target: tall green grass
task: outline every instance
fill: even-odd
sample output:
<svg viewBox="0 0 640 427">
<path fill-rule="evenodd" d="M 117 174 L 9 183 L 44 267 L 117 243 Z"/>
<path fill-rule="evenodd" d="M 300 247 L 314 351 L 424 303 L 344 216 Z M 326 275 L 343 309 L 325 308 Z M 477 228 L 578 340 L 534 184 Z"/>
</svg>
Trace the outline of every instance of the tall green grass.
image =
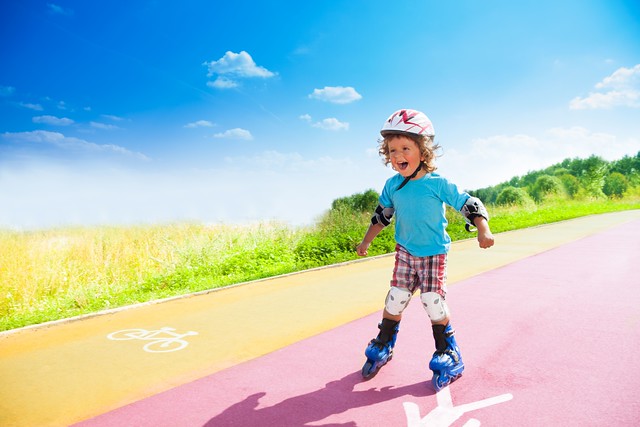
<svg viewBox="0 0 640 427">
<path fill-rule="evenodd" d="M 177 224 L 157 226 L 75 228 L 26 232 L 0 230 L 0 331 L 147 301 L 190 293 L 356 259 L 354 248 L 360 241 L 368 225 L 370 215 L 338 207 L 328 212 L 314 227 L 292 228 L 278 223 L 266 223 L 248 226 L 211 226 L 196 224 Z M 525 209 L 518 207 L 490 207 L 492 232 L 496 233 L 593 214 L 630 209 L 640 209 L 640 197 L 618 200 L 580 201 L 551 201 Z M 377 237 L 369 250 L 370 256 L 394 251 L 393 227 L 389 226 Z M 448 211 L 449 233 L 454 241 L 472 236 L 464 230 L 464 222 L 459 213 Z"/>
</svg>

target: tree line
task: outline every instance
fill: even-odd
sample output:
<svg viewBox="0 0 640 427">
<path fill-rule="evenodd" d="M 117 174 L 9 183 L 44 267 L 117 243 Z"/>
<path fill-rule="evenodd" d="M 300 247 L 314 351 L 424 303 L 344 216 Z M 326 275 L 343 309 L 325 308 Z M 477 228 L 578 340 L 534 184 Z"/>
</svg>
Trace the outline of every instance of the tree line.
<svg viewBox="0 0 640 427">
<path fill-rule="evenodd" d="M 607 161 L 600 157 L 593 155 L 586 159 L 574 158 L 567 158 L 561 162 L 541 170 L 529 172 L 522 176 L 514 177 L 507 181 L 494 186 L 468 191 L 488 204 L 507 205 L 523 205 L 533 202 L 539 203 L 549 198 L 587 199 L 622 198 L 628 193 L 640 193 L 640 151 L 634 156 L 625 156 L 619 160 Z"/>
</svg>

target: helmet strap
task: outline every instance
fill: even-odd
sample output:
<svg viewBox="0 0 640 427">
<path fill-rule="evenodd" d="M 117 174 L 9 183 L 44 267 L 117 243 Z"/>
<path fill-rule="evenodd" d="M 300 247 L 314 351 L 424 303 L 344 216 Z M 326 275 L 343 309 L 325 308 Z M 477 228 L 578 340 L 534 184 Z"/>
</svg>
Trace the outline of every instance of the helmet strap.
<svg viewBox="0 0 640 427">
<path fill-rule="evenodd" d="M 415 178 L 422 167 L 422 163 L 419 164 L 419 165 L 413 173 L 409 176 L 404 179 L 404 180 L 397 189 L 396 191 L 397 191 L 403 188 L 411 179 Z"/>
</svg>

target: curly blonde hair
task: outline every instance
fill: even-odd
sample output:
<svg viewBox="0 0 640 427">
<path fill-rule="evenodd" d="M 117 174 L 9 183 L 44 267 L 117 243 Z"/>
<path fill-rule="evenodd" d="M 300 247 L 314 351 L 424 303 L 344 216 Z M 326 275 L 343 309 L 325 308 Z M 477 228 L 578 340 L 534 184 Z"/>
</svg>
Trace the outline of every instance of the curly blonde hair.
<svg viewBox="0 0 640 427">
<path fill-rule="evenodd" d="M 440 156 L 436 152 L 441 149 L 440 145 L 434 143 L 434 137 L 432 136 L 419 135 L 408 133 L 392 133 L 379 140 L 379 148 L 378 152 L 383 159 L 384 165 L 389 165 L 391 162 L 389 152 L 389 142 L 397 137 L 404 136 L 414 141 L 420 150 L 421 155 L 424 159 L 421 163 L 422 169 L 429 173 L 433 172 L 438 168 L 435 164 L 435 159 Z"/>
</svg>

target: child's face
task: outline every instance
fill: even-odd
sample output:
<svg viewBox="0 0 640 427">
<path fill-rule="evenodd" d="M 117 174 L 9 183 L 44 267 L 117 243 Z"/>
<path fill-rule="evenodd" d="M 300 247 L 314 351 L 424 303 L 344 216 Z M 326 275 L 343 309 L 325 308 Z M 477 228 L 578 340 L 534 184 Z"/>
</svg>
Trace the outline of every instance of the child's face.
<svg viewBox="0 0 640 427">
<path fill-rule="evenodd" d="M 408 137 L 399 134 L 391 139 L 388 144 L 389 152 L 389 156 L 393 169 L 397 171 L 404 177 L 410 176 L 418 167 L 420 163 L 424 158 L 422 157 L 417 143 Z"/>
</svg>

